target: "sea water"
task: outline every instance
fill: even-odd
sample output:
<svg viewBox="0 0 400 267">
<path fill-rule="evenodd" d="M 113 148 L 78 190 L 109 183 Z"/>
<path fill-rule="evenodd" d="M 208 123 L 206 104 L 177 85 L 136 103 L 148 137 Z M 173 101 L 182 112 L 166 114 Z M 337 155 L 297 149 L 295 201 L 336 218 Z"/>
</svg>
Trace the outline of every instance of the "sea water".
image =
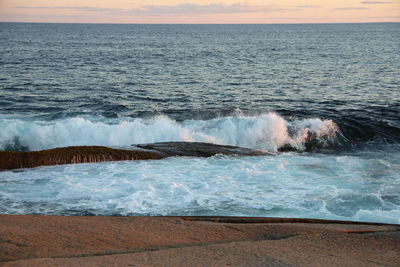
<svg viewBox="0 0 400 267">
<path fill-rule="evenodd" d="M 254 157 L 216 156 L 209 158 L 175 157 L 159 160 L 115 162 L 56 166 L 0 172 L 0 214 L 109 215 L 223 215 L 314 218 L 400 223 L 400 28 L 400 24 L 234 25 L 128 25 L 0 23 L 0 150 L 29 151 L 76 145 L 99 145 L 129 149 L 134 144 L 168 141 L 197 141 L 254 148 L 272 152 L 270 156 Z M 305 142 L 310 132 L 318 139 L 318 146 L 306 150 Z M 297 152 L 280 153 L 278 148 L 290 144 Z"/>
</svg>

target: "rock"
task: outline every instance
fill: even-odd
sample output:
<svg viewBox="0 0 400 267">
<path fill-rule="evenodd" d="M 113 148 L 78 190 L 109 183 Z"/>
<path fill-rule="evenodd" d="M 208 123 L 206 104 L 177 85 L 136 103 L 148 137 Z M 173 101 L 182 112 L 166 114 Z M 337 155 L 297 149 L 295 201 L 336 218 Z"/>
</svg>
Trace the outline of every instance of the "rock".
<svg viewBox="0 0 400 267">
<path fill-rule="evenodd" d="M 0 215 L 0 265 L 5 266 L 122 266 L 372 266 L 399 266 L 400 258 L 400 225 L 395 225 L 288 218 L 214 217 L 170 217 L 120 216 L 116 217 L 100 216 L 66 216 Z"/>
<path fill-rule="evenodd" d="M 259 150 L 239 147 L 234 146 L 220 145 L 208 143 L 196 142 L 159 142 L 161 143 L 142 144 L 134 145 L 137 147 L 151 151 L 156 151 L 160 152 L 163 156 L 167 157 L 172 156 L 182 156 L 205 157 L 210 157 L 218 154 L 227 155 L 250 156 L 255 156 L 272 155 L 272 153 L 267 152 Z"/>
<path fill-rule="evenodd" d="M 163 157 L 157 152 L 115 149 L 99 146 L 75 146 L 71 147 L 57 148 L 47 150 L 27 152 L 0 151 L 0 170 L 6 170 L 22 168 L 29 168 L 41 166 L 46 166 L 64 164 L 99 162 L 111 161 L 132 160 L 159 159 Z"/>
<path fill-rule="evenodd" d="M 136 145 L 136 149 L 130 150 L 116 149 L 100 146 L 76 146 L 29 152 L 0 151 L 0 170 L 6 170 L 22 168 L 29 168 L 41 166 L 45 166 L 65 164 L 84 163 L 131 160 L 136 160 L 159 159 L 172 156 L 180 156 L 209 157 L 218 154 L 228 155 L 249 156 L 255 156 L 270 155 L 270 153 L 258 150 L 238 147 L 212 144 L 208 143 L 186 142 L 165 142 L 163 143 L 144 144 Z"/>
<path fill-rule="evenodd" d="M 278 148 L 278 152 L 304 152 L 302 151 L 308 152 L 312 152 L 317 151 L 323 149 L 326 144 L 328 143 L 329 138 L 325 137 L 319 137 L 314 133 L 310 131 L 308 131 L 307 136 L 304 142 L 304 146 L 300 148 L 288 143 L 283 145 L 282 146 Z"/>
<path fill-rule="evenodd" d="M 282 146 L 278 148 L 278 152 L 298 152 L 299 150 L 299 149 L 289 144 L 286 144 L 282 145 Z"/>
</svg>

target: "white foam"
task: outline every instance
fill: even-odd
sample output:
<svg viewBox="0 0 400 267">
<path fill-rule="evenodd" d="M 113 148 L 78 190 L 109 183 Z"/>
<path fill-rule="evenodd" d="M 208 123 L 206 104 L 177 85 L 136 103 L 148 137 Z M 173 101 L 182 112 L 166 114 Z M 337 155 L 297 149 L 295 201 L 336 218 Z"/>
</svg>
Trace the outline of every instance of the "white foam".
<svg viewBox="0 0 400 267">
<path fill-rule="evenodd" d="M 150 119 L 130 118 L 109 119 L 98 117 L 78 117 L 49 121 L 33 121 L 0 117 L 0 149 L 4 150 L 5 148 L 19 146 L 27 147 L 31 150 L 38 150 L 59 147 L 78 145 L 128 146 L 135 144 L 168 141 L 195 141 L 231 145 L 276 151 L 282 144 L 290 144 L 299 148 L 303 147 L 308 131 L 312 132 L 319 138 L 334 138 L 338 130 L 336 124 L 330 120 L 312 119 L 289 121 L 275 113 L 268 113 L 255 116 L 244 116 L 239 113 L 237 115 L 206 120 L 189 120 L 178 122 L 166 116 L 158 116 Z"/>
<path fill-rule="evenodd" d="M 400 200 L 399 196 L 400 178 L 398 174 L 400 154 L 372 154 L 368 156 L 301 155 L 288 153 L 275 156 L 259 157 L 230 157 L 220 156 L 209 158 L 198 158 L 180 157 L 154 161 L 135 161 L 43 167 L 16 172 L 8 171 L 0 172 L 0 212 L 19 214 L 33 213 L 46 214 L 80 214 L 87 211 L 101 215 L 119 214 L 124 215 L 223 215 L 289 217 L 301 217 L 398 223 L 400 219 Z"/>
</svg>

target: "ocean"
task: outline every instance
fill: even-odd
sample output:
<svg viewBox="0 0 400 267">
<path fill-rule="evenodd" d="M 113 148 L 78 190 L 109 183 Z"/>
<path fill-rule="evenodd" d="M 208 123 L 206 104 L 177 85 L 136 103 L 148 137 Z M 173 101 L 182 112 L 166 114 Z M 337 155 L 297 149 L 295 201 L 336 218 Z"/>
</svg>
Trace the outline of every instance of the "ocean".
<svg viewBox="0 0 400 267">
<path fill-rule="evenodd" d="M 129 148 L 134 144 L 170 141 L 193 141 L 245 147 L 269 151 L 272 155 L 255 157 L 217 156 L 208 158 L 174 157 L 160 160 L 130 161 L 51 166 L 0 172 L 0 214 L 100 215 L 211 215 L 314 218 L 393 223 L 400 223 L 400 23 L 263 25 L 147 25 L 0 23 L 0 150 L 33 151 L 59 147 L 82 145 L 99 145 L 117 148 Z M 311 133 L 317 140 L 312 149 L 306 146 L 306 136 Z M 297 149 L 291 152 L 279 152 L 279 148 L 288 145 Z"/>
</svg>

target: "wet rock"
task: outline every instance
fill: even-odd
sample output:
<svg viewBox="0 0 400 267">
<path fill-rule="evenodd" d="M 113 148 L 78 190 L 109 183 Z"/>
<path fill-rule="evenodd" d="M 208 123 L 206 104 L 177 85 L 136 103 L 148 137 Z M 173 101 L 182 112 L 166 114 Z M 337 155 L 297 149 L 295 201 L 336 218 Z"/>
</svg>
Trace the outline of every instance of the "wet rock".
<svg viewBox="0 0 400 267">
<path fill-rule="evenodd" d="M 304 146 L 298 147 L 291 144 L 285 144 L 278 148 L 278 152 L 312 152 L 317 151 L 323 149 L 325 144 L 328 142 L 328 138 L 318 137 L 315 133 L 308 131 L 307 137 L 304 142 Z"/>
<path fill-rule="evenodd" d="M 143 144 L 137 145 L 131 150 L 116 149 L 100 146 L 77 146 L 51 149 L 47 150 L 27 152 L 4 151 L 0 151 L 0 170 L 6 170 L 22 168 L 29 168 L 41 166 L 45 166 L 65 164 L 104 162 L 111 161 L 136 160 L 157 159 L 173 156 L 209 157 L 217 154 L 245 156 L 255 156 L 270 155 L 270 153 L 258 150 L 238 147 L 212 144 L 208 143 L 186 142 L 165 142 L 161 143 Z"/>
<path fill-rule="evenodd" d="M 220 145 L 208 143 L 196 142 L 161 142 L 159 143 L 144 144 L 134 145 L 137 147 L 151 151 L 156 151 L 160 152 L 163 156 L 167 157 L 172 156 L 182 156 L 205 157 L 210 157 L 218 154 L 227 155 L 250 156 L 256 156 L 271 155 L 271 153 L 259 150 L 239 147 L 234 146 Z"/>
<path fill-rule="evenodd" d="M 68 147 L 51 149 L 47 150 L 27 152 L 0 151 L 0 170 L 6 170 L 22 168 L 29 168 L 41 166 L 45 166 L 65 164 L 100 162 L 112 161 L 131 160 L 159 159 L 163 157 L 157 152 L 129 150 L 115 149 L 99 146 L 76 146 L 72 147 Z"/>
<path fill-rule="evenodd" d="M 282 146 L 278 148 L 278 152 L 298 152 L 299 150 L 299 149 L 289 144 L 286 144 L 282 145 Z"/>
</svg>

